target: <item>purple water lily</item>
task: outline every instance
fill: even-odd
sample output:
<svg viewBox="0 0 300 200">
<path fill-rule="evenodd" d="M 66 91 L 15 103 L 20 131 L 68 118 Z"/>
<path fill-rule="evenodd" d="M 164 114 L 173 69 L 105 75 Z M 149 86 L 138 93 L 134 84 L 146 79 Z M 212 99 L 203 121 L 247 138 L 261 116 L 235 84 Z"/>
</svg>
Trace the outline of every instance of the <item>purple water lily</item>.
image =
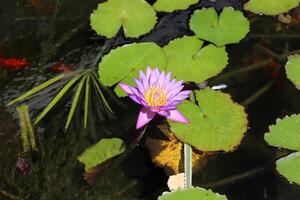
<svg viewBox="0 0 300 200">
<path fill-rule="evenodd" d="M 177 109 L 177 105 L 183 102 L 184 99 L 188 98 L 191 91 L 189 90 L 182 91 L 183 87 L 183 81 L 176 81 L 175 79 L 171 80 L 171 72 L 165 74 L 165 71 L 160 72 L 158 68 L 152 69 L 148 67 L 145 75 L 141 70 L 139 74 L 141 79 L 135 79 L 136 87 L 129 86 L 123 83 L 119 83 L 119 85 L 128 95 L 132 100 L 139 104 L 143 106 L 139 114 L 138 119 L 136 125 L 137 130 L 142 127 L 155 117 L 156 114 L 158 114 L 174 121 L 184 123 L 188 123 L 188 121 Z"/>
</svg>

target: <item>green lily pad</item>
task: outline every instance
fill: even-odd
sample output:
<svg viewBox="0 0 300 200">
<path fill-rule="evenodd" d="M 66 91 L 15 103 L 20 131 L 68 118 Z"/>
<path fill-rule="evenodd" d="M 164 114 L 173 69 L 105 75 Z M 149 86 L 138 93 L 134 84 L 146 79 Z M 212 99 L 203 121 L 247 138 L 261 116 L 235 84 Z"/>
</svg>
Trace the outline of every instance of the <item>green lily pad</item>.
<svg viewBox="0 0 300 200">
<path fill-rule="evenodd" d="M 125 151 L 125 144 L 121 139 L 117 138 L 103 138 L 105 139 L 101 139 L 98 143 L 89 147 L 78 157 L 78 160 L 85 165 L 85 171 L 88 171 L 89 169 L 106 161 L 109 159 L 118 155 Z"/>
<path fill-rule="evenodd" d="M 287 149 L 300 151 L 300 115 L 293 115 L 282 119 L 277 119 L 276 125 L 273 125 L 269 127 L 269 133 L 265 134 L 264 138 L 268 143 L 269 144 L 276 147 L 282 147 Z"/>
<path fill-rule="evenodd" d="M 300 88 L 300 55 L 298 54 L 294 55 L 292 55 L 288 57 L 288 61 L 285 67 L 287 76 L 295 85 L 299 90 Z"/>
<path fill-rule="evenodd" d="M 228 56 L 225 47 L 219 48 L 211 44 L 206 46 L 202 48 L 203 42 L 194 36 L 185 36 L 178 39 L 173 40 L 166 46 L 163 49 L 165 52 L 168 62 L 167 71 L 171 71 L 176 78 L 181 79 L 188 81 L 202 82 L 207 79 L 215 76 L 223 70 L 227 64 Z"/>
<path fill-rule="evenodd" d="M 157 199 L 160 200 L 202 200 L 227 200 L 226 196 L 215 193 L 210 190 L 207 190 L 203 188 L 195 187 L 197 188 L 192 188 L 183 190 L 179 190 L 174 192 L 165 192 Z"/>
<path fill-rule="evenodd" d="M 225 7 L 221 13 L 219 17 L 215 9 L 213 8 L 204 8 L 200 10 L 196 10 L 192 16 L 189 23 L 191 30 L 195 33 L 198 38 L 206 40 L 211 42 L 215 44 L 220 47 L 231 43 L 237 43 L 246 36 L 249 31 L 249 27 L 250 27 L 248 19 L 244 17 L 243 13 L 239 11 L 235 11 L 232 7 Z"/>
<path fill-rule="evenodd" d="M 167 63 L 166 57 L 162 49 L 156 44 L 151 42 L 145 43 L 134 43 L 117 48 L 109 52 L 109 54 L 103 57 L 102 61 L 99 64 L 99 71 L 100 81 L 102 81 L 104 85 L 111 86 L 121 81 L 124 83 L 131 85 L 135 85 L 133 78 L 140 76 L 138 74 L 139 70 L 145 71 L 147 66 L 156 67 L 160 69 L 164 69 L 166 67 Z M 120 87 L 116 87 L 115 91 L 118 96 L 126 96 L 126 93 L 121 90 Z"/>
<path fill-rule="evenodd" d="M 177 1 L 171 0 L 157 0 L 153 6 L 157 11 L 172 12 L 176 10 L 182 10 L 186 9 L 190 6 L 199 2 L 199 0 L 175 0 Z"/>
<path fill-rule="evenodd" d="M 97 9 L 91 14 L 90 21 L 91 27 L 100 35 L 106 36 L 107 38 L 111 38 L 115 36 L 118 32 L 122 25 L 126 37 L 137 37 L 144 34 L 148 32 L 155 26 L 157 18 L 155 11 L 150 4 L 143 0 L 109 0 L 105 2 L 100 4 L 99 4 Z"/>
<path fill-rule="evenodd" d="M 189 120 L 188 124 L 177 123 L 170 121 L 171 130 L 176 136 L 181 141 L 191 145 L 197 149 L 204 152 L 213 151 L 224 151 L 226 152 L 234 150 L 240 143 L 247 129 L 247 117 L 243 107 L 238 104 L 233 102 L 230 95 L 208 88 L 197 92 L 196 93 L 196 98 L 199 103 L 200 107 L 193 103 L 186 101 L 182 104 L 178 106 L 179 111 Z"/>
<path fill-rule="evenodd" d="M 251 0 L 244 4 L 244 9 L 258 14 L 272 15 L 276 15 L 289 11 L 289 10 L 298 6 L 300 2 L 300 0 Z"/>
<path fill-rule="evenodd" d="M 288 156 L 284 157 L 280 159 L 276 162 L 276 168 L 279 173 L 285 177 L 291 182 L 292 182 L 296 183 L 300 185 L 300 175 L 299 171 L 300 167 L 300 152 L 295 152 L 297 153 L 293 153 Z"/>
</svg>

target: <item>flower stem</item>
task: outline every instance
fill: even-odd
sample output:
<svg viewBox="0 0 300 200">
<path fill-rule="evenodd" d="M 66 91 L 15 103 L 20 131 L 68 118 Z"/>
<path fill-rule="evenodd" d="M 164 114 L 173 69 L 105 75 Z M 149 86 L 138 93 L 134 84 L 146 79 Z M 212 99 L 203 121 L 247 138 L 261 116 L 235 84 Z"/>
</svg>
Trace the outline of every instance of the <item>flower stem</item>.
<svg viewBox="0 0 300 200">
<path fill-rule="evenodd" d="M 192 149 L 190 145 L 185 143 L 184 144 L 184 162 L 185 178 L 185 187 L 186 189 L 192 187 Z"/>
</svg>

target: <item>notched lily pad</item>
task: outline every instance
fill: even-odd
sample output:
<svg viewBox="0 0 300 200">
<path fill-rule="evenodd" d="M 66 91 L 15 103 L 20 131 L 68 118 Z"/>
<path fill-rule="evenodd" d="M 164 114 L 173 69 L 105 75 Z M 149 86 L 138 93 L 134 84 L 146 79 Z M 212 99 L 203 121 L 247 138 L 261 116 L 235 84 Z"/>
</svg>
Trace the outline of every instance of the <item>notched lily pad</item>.
<svg viewBox="0 0 300 200">
<path fill-rule="evenodd" d="M 234 10 L 232 7 L 225 7 L 219 16 L 214 8 L 204 8 L 200 10 L 196 10 L 191 17 L 189 24 L 191 30 L 195 33 L 198 38 L 206 40 L 211 42 L 215 44 L 220 47 L 231 43 L 237 43 L 246 36 L 249 31 L 249 27 L 250 27 L 248 19 L 244 16 L 242 12 Z"/>
<path fill-rule="evenodd" d="M 211 44 L 206 46 L 202 48 L 203 42 L 194 36 L 185 36 L 178 39 L 173 40 L 166 46 L 163 49 L 165 52 L 168 62 L 167 71 L 171 71 L 176 79 L 182 79 L 188 81 L 202 82 L 207 79 L 215 76 L 223 70 L 227 64 L 228 56 L 226 51 L 224 47 L 219 48 Z"/>
<path fill-rule="evenodd" d="M 288 61 L 285 67 L 287 76 L 295 85 L 299 90 L 300 88 L 300 56 L 299 54 L 295 54 L 288 57 Z"/>
<path fill-rule="evenodd" d="M 190 6 L 199 2 L 199 0 L 175 0 L 177 1 L 171 0 L 157 0 L 153 6 L 157 11 L 172 12 L 176 10 L 182 10 L 186 9 Z"/>
<path fill-rule="evenodd" d="M 276 162 L 276 168 L 279 173 L 285 177 L 291 182 L 292 182 L 296 183 L 300 185 L 300 175 L 299 171 L 300 167 L 300 152 L 296 152 L 289 155 L 280 159 Z"/>
<path fill-rule="evenodd" d="M 175 133 L 176 137 L 183 142 L 187 143 L 199 150 L 204 152 L 215 151 L 226 151 L 224 152 L 232 151 L 239 145 L 247 129 L 247 116 L 243 107 L 236 103 L 234 103 L 229 95 L 224 93 L 207 88 L 203 90 L 196 92 L 196 99 L 198 100 L 200 107 L 193 103 L 186 101 L 178 107 L 181 113 L 190 121 L 189 124 L 183 124 L 170 121 L 171 131 Z"/>
<path fill-rule="evenodd" d="M 125 144 L 121 139 L 117 138 L 104 138 L 94 145 L 87 148 L 78 158 L 79 161 L 85 165 L 85 171 L 87 171 L 93 167 L 94 167 L 108 160 L 109 159 L 118 155 L 125 151 Z"/>
<path fill-rule="evenodd" d="M 150 4 L 143 0 L 109 0 L 105 2 L 100 4 L 99 4 L 97 9 L 92 13 L 90 19 L 91 27 L 100 35 L 106 36 L 107 38 L 111 38 L 115 36 L 118 32 L 122 26 L 126 37 L 137 37 L 144 34 L 148 32 L 155 26 L 157 18 L 155 11 Z"/>
<path fill-rule="evenodd" d="M 120 47 L 110 51 L 102 60 L 99 64 L 99 74 L 100 80 L 104 85 L 108 86 L 112 86 L 117 83 L 121 81 L 124 83 L 131 85 L 134 85 L 134 78 L 138 76 L 139 69 L 145 71 L 147 66 L 156 67 L 160 69 L 164 69 L 167 64 L 166 57 L 162 49 L 157 44 L 150 42 L 144 43 L 134 43 Z M 126 93 L 118 87 L 116 87 L 115 91 L 118 96 L 126 96 Z"/>
<path fill-rule="evenodd" d="M 300 115 L 294 115 L 281 119 L 277 119 L 277 121 L 275 125 L 271 125 L 269 128 L 269 133 L 265 134 L 264 138 L 268 143 L 269 144 L 276 147 L 281 147 L 292 150 L 300 151 Z"/>
<path fill-rule="evenodd" d="M 289 10 L 298 6 L 300 2 L 300 0 L 250 0 L 244 5 L 244 9 L 255 13 L 258 14 L 272 15 L 276 15 L 289 11 Z"/>
<path fill-rule="evenodd" d="M 159 200 L 201 200 L 227 200 L 226 196 L 215 193 L 210 190 L 207 190 L 203 188 L 195 187 L 197 188 L 192 188 L 183 190 L 179 190 L 174 192 L 166 192 L 161 195 L 158 199 Z"/>
</svg>

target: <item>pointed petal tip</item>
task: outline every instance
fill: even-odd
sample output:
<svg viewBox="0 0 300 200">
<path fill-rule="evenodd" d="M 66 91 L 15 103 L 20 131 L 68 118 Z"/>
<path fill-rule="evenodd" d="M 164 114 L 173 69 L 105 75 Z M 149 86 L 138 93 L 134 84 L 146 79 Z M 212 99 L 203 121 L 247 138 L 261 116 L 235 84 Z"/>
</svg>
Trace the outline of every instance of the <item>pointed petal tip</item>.
<svg viewBox="0 0 300 200">
<path fill-rule="evenodd" d="M 140 112 L 138 118 L 136 125 L 136 129 L 138 129 L 144 126 L 148 123 L 155 117 L 156 113 L 154 112 L 153 112 L 147 108 L 143 107 Z"/>
<path fill-rule="evenodd" d="M 125 93 L 129 94 L 133 94 L 133 93 L 130 88 L 132 87 L 128 85 L 123 83 L 119 83 L 118 85 Z"/>
<path fill-rule="evenodd" d="M 170 110 L 170 114 L 167 118 L 174 121 L 186 124 L 189 123 L 189 119 L 188 121 L 178 110 Z"/>
</svg>

